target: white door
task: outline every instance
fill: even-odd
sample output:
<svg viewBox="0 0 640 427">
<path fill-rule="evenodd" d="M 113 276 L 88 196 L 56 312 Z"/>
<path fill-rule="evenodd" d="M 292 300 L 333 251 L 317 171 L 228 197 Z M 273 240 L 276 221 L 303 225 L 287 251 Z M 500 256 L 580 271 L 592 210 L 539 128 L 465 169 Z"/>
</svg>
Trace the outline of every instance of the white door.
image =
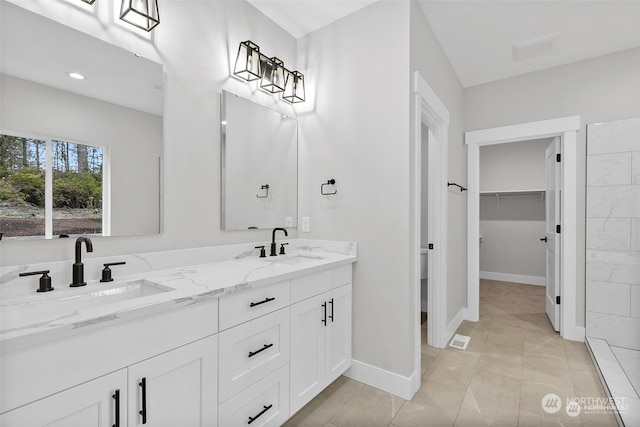
<svg viewBox="0 0 640 427">
<path fill-rule="evenodd" d="M 201 427 L 217 425 L 217 376 L 218 336 L 214 335 L 168 352 L 128 367 L 129 393 L 129 427 L 133 427 L 141 425 L 171 427 Z"/>
<path fill-rule="evenodd" d="M 8 412 L 0 416 L 0 425 L 10 427 L 42 426 L 59 427 L 99 427 L 126 426 L 127 398 L 127 371 L 123 369 L 61 392 Z"/>
<path fill-rule="evenodd" d="M 557 233 L 557 227 L 560 226 L 560 176 L 560 167 L 561 163 L 556 160 L 560 152 L 560 140 L 557 136 L 546 150 L 546 193 L 545 220 L 546 224 L 545 228 L 546 250 L 546 312 L 553 326 L 554 330 L 559 331 L 560 325 L 560 308 L 558 299 L 560 296 L 560 237 Z"/>
<path fill-rule="evenodd" d="M 325 385 L 325 346 L 327 311 L 325 293 L 291 305 L 290 311 L 291 320 L 290 329 L 291 336 L 290 355 L 290 410 L 293 415 L 314 397 L 321 392 Z"/>
<path fill-rule="evenodd" d="M 351 302 L 351 284 L 333 290 L 325 294 L 328 305 L 326 336 L 326 371 L 325 384 L 330 384 L 349 368 L 351 364 L 351 315 L 352 311 Z"/>
</svg>

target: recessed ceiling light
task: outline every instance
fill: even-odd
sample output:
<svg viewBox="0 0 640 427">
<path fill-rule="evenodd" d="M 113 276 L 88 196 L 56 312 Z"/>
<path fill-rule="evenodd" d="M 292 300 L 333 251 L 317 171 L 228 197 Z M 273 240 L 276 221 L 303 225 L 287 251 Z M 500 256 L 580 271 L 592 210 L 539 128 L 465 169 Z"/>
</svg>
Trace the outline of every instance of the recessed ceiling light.
<svg viewBox="0 0 640 427">
<path fill-rule="evenodd" d="M 85 76 L 79 73 L 75 72 L 71 72 L 67 74 L 72 78 L 75 79 L 80 80 L 84 80 L 85 78 Z"/>
</svg>

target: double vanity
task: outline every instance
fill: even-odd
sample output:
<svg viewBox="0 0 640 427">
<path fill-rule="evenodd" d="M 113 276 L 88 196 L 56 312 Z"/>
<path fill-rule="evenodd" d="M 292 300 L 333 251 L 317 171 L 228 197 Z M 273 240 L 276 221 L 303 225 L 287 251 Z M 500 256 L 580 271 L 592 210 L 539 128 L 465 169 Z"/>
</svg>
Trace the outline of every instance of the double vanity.
<svg viewBox="0 0 640 427">
<path fill-rule="evenodd" d="M 36 293 L 38 279 L 17 277 L 28 270 L 25 266 L 1 268 L 0 375 L 3 379 L 0 397 L 0 426 L 48 425 L 59 426 L 132 426 L 143 425 L 170 426 L 279 426 L 351 366 L 351 307 L 352 265 L 356 260 L 356 245 L 351 243 L 291 239 L 285 255 L 260 257 L 255 245 L 235 245 L 109 258 L 90 258 L 85 261 L 86 286 L 72 288 L 55 280 L 70 263 L 29 266 L 29 270 L 51 269 L 55 291 Z M 113 270 L 114 281 L 105 283 L 98 281 L 103 263 L 127 261 Z"/>
</svg>

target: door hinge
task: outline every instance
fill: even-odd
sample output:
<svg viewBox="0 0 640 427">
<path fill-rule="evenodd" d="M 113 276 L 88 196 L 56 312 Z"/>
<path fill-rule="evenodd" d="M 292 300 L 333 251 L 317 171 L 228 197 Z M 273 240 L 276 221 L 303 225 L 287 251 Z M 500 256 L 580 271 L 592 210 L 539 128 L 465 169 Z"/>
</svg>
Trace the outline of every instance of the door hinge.
<svg viewBox="0 0 640 427">
<path fill-rule="evenodd" d="M 562 154 L 558 153 L 556 155 L 556 162 L 561 162 L 561 155 Z"/>
<path fill-rule="evenodd" d="M 435 249 L 434 248 L 434 244 L 433 243 L 429 243 L 428 245 L 428 249 L 431 250 Z"/>
<path fill-rule="evenodd" d="M 561 225 L 556 225 L 556 233 L 560 234 L 561 232 Z"/>
<path fill-rule="evenodd" d="M 556 304 L 560 304 L 561 298 L 560 296 L 556 296 Z"/>
</svg>

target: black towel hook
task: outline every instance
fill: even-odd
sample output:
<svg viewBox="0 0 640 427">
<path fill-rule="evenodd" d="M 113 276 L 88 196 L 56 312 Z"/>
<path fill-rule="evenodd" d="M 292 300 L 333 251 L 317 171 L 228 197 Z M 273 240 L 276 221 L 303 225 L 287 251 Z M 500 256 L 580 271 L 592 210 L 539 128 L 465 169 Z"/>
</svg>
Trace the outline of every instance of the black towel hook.
<svg viewBox="0 0 640 427">
<path fill-rule="evenodd" d="M 321 184 L 321 194 L 324 195 L 333 195 L 337 193 L 337 189 L 334 189 L 334 192 L 325 192 L 324 190 L 324 186 L 333 185 L 335 185 L 336 182 L 335 179 L 330 179 L 325 183 Z"/>
<path fill-rule="evenodd" d="M 460 191 L 460 192 L 467 191 L 467 188 L 464 187 L 456 183 L 454 183 L 448 182 L 448 187 L 450 186 L 454 186 L 459 187 Z"/>
</svg>

